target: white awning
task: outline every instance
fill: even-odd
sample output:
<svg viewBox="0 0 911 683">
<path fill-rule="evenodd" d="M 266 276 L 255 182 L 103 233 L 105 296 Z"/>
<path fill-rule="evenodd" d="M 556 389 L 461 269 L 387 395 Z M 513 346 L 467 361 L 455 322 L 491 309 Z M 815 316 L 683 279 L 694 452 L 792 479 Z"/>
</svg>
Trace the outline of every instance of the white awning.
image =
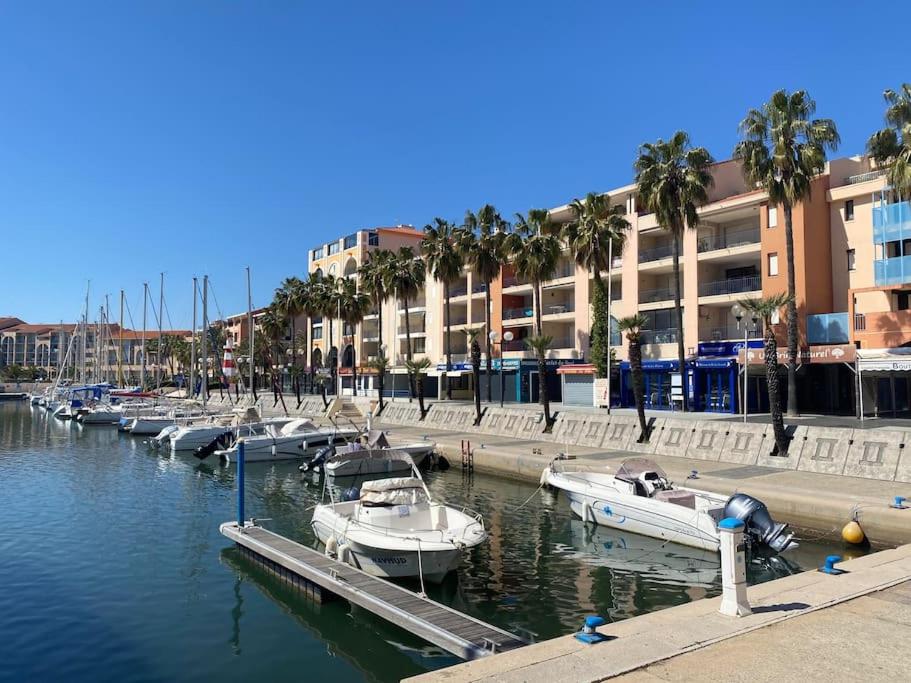
<svg viewBox="0 0 911 683">
<path fill-rule="evenodd" d="M 899 347 L 888 349 L 862 349 L 857 351 L 859 369 L 863 372 L 911 372 L 911 348 Z"/>
<path fill-rule="evenodd" d="M 472 374 L 472 370 L 468 369 L 454 369 L 448 373 L 445 369 L 433 369 L 427 370 L 427 376 L 437 377 L 444 376 L 455 377 Z"/>
</svg>

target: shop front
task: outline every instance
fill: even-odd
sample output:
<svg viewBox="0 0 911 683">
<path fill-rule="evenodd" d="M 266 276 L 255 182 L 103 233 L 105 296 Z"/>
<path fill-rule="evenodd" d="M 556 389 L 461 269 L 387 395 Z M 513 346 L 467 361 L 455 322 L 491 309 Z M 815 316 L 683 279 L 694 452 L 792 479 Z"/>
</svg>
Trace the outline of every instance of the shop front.
<svg viewBox="0 0 911 683">
<path fill-rule="evenodd" d="M 645 408 L 653 410 L 673 410 L 682 408 L 682 391 L 678 360 L 642 360 L 644 386 Z M 629 361 L 621 361 L 620 366 L 620 407 L 635 407 L 631 370 Z M 691 362 L 687 362 L 687 388 L 691 404 L 694 399 L 694 370 Z"/>
<path fill-rule="evenodd" d="M 911 348 L 899 347 L 890 349 L 866 349 L 857 351 L 858 384 L 862 387 L 859 410 L 863 417 L 911 417 Z"/>
</svg>

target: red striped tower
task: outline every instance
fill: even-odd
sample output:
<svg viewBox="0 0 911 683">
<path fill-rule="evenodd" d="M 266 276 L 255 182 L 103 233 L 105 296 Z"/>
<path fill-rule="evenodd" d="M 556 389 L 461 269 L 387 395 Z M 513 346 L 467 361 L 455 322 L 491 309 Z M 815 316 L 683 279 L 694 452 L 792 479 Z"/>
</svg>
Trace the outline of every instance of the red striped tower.
<svg viewBox="0 0 911 683">
<path fill-rule="evenodd" d="M 232 342 L 230 338 L 227 338 L 224 350 L 224 356 L 222 366 L 222 373 L 228 383 L 234 383 L 236 380 L 236 370 L 233 355 Z"/>
</svg>

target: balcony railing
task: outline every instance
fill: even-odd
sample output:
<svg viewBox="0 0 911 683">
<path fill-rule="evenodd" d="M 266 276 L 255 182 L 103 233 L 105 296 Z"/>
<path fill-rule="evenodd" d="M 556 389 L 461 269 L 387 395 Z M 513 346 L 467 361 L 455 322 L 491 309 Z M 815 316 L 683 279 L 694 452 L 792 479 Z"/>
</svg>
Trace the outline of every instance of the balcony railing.
<svg viewBox="0 0 911 683">
<path fill-rule="evenodd" d="M 640 290 L 639 295 L 639 303 L 651 303 L 668 300 L 674 297 L 674 288 L 657 288 L 659 289 Z M 683 295 L 681 291 L 681 298 Z"/>
<path fill-rule="evenodd" d="M 503 320 L 509 320 L 526 318 L 530 318 L 535 315 L 531 306 L 528 307 L 514 308 L 505 309 L 503 312 Z"/>
<path fill-rule="evenodd" d="M 873 238 L 875 243 L 881 243 L 905 240 L 911 238 L 911 202 L 906 202 L 882 203 L 872 209 L 874 232 Z"/>
<path fill-rule="evenodd" d="M 527 281 L 521 280 L 514 275 L 510 275 L 503 278 L 503 287 L 506 288 L 524 285 L 531 284 Z"/>
<path fill-rule="evenodd" d="M 417 324 L 412 324 L 410 327 L 410 334 L 418 334 L 425 333 L 425 326 L 423 322 Z M 397 329 L 397 335 L 406 335 L 406 328 L 404 325 L 400 325 Z"/>
<path fill-rule="evenodd" d="M 760 229 L 751 227 L 741 229 L 725 231 L 719 234 L 710 236 L 699 237 L 697 242 L 698 252 L 702 253 L 721 249 L 725 249 L 748 245 L 758 244 L 760 241 Z"/>
<path fill-rule="evenodd" d="M 902 284 L 911 282 L 911 255 L 891 258 L 874 260 L 874 278 L 876 286 L 882 286 Z"/>
<path fill-rule="evenodd" d="M 658 260 L 670 257 L 673 253 L 673 245 L 671 244 L 666 245 L 644 250 L 640 250 L 638 255 L 640 263 L 644 263 Z"/>
<path fill-rule="evenodd" d="M 736 326 L 715 327 L 707 331 L 700 331 L 700 340 L 720 341 L 725 340 L 742 340 L 744 336 L 744 328 L 739 328 Z M 762 337 L 762 329 L 748 330 L 748 338 L 753 339 Z M 761 324 L 757 327 L 761 328 Z"/>
<path fill-rule="evenodd" d="M 451 287 L 449 291 L 449 297 L 455 297 L 462 296 L 466 295 L 468 291 L 467 284 L 459 284 L 459 285 Z"/>
<path fill-rule="evenodd" d="M 553 275 L 548 279 L 559 279 L 569 277 L 575 275 L 575 268 L 573 264 L 569 263 L 563 263 L 559 264 Z"/>
<path fill-rule="evenodd" d="M 482 282 L 483 283 L 476 283 L 472 285 L 472 293 L 474 294 L 478 293 L 482 293 L 486 291 L 486 284 Z"/>
<path fill-rule="evenodd" d="M 866 318 L 865 314 L 861 313 L 854 313 L 854 331 L 866 331 Z"/>
<path fill-rule="evenodd" d="M 699 296 L 710 296 L 736 294 L 761 290 L 761 276 L 750 276 L 748 277 L 735 278 L 718 281 L 700 283 L 699 288 Z"/>
<path fill-rule="evenodd" d="M 677 329 L 664 329 L 662 330 L 642 330 L 640 333 L 640 342 L 643 344 L 663 344 L 676 343 L 677 339 Z"/>
<path fill-rule="evenodd" d="M 807 315 L 807 337 L 810 344 L 844 344 L 849 342 L 848 319 L 849 315 L 845 312 L 841 313 Z"/>
<path fill-rule="evenodd" d="M 575 308 L 574 302 L 565 302 L 567 303 L 551 304 L 547 304 L 543 306 L 543 316 L 552 315 L 557 315 L 576 311 Z"/>
<path fill-rule="evenodd" d="M 502 343 L 502 347 L 503 351 L 522 351 L 528 349 L 523 339 L 516 339 L 511 341 Z"/>
<path fill-rule="evenodd" d="M 467 315 L 452 315 L 450 318 L 450 326 L 462 325 L 467 323 Z"/>
<path fill-rule="evenodd" d="M 885 170 L 878 170 L 846 177 L 844 182 L 849 185 L 853 184 L 857 184 L 869 181 L 881 176 L 885 173 Z"/>
</svg>

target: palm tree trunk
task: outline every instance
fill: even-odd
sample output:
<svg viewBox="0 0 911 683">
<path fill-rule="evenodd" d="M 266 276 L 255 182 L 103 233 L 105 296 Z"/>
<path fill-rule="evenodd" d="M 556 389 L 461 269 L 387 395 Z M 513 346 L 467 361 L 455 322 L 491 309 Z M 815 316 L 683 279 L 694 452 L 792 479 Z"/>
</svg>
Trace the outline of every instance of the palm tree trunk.
<svg viewBox="0 0 911 683">
<path fill-rule="evenodd" d="M 490 290 L 492 282 L 488 281 L 485 284 L 485 313 L 486 359 L 487 400 L 488 404 L 492 402 L 492 364 L 491 341 L 489 336 L 491 331 L 491 295 Z"/>
<path fill-rule="evenodd" d="M 685 413 L 689 408 L 688 398 L 687 373 L 684 346 L 683 312 L 681 304 L 681 288 L 679 259 L 680 251 L 680 232 L 675 230 L 673 238 L 673 266 L 674 288 L 674 300 L 677 328 L 678 370 L 681 376 L 682 402 L 682 408 Z"/>
<path fill-rule="evenodd" d="M 328 342 L 329 346 L 327 353 L 326 362 L 331 364 L 329 367 L 330 371 L 330 381 L 335 384 L 336 363 L 332 359 L 331 351 L 333 343 L 333 319 L 330 314 L 328 317 Z M 336 358 L 337 360 L 337 353 Z"/>
<path fill-rule="evenodd" d="M 409 362 L 413 360 L 410 326 L 410 317 L 407 296 L 403 297 L 403 303 L 405 319 L 406 341 L 406 358 Z M 409 373 L 409 382 L 410 400 L 414 400 L 416 393 L 415 380 L 411 373 Z"/>
<path fill-rule="evenodd" d="M 383 392 L 384 394 L 385 367 L 378 367 L 378 388 L 379 400 L 378 405 L 379 407 L 377 415 L 381 414 L 385 408 Z M 383 349 L 383 343 L 382 304 L 378 304 L 377 309 L 378 337 L 378 352 L 380 356 L 385 356 Z"/>
<path fill-rule="evenodd" d="M 536 334 L 539 336 L 543 336 L 543 329 L 541 305 L 541 286 L 540 281 L 536 280 L 533 283 L 533 299 L 535 323 Z"/>
<path fill-rule="evenodd" d="M 765 340 L 765 359 L 767 375 L 767 386 L 774 437 L 777 448 L 778 455 L 786 455 L 788 448 L 788 440 L 785 430 L 780 402 L 779 378 L 778 373 L 777 343 L 771 324 L 766 323 Z"/>
<path fill-rule="evenodd" d="M 452 370 L 451 341 L 451 322 L 450 299 L 449 286 L 448 282 L 444 282 L 443 285 L 445 289 L 445 315 L 446 335 L 445 339 L 446 351 L 446 368 L 447 372 L 446 379 L 446 396 L 447 400 L 452 400 L 450 377 Z"/>
<path fill-rule="evenodd" d="M 418 373 L 418 377 L 414 380 L 417 386 L 417 395 L 419 404 L 420 416 L 420 420 L 423 420 L 425 418 L 426 414 L 424 402 L 424 384 L 423 379 L 420 373 Z"/>
<path fill-rule="evenodd" d="M 642 355 L 640 343 L 638 339 L 630 339 L 628 352 L 632 379 L 634 399 L 636 407 L 642 437 L 644 441 L 648 436 L 644 403 L 645 399 L 644 394 L 644 382 L 642 368 Z"/>
<path fill-rule="evenodd" d="M 543 349 L 538 354 L 539 393 L 544 413 L 545 421 L 545 431 L 549 433 L 553 422 L 550 413 L 550 406 L 546 380 L 546 361 Z"/>
<path fill-rule="evenodd" d="M 481 401 L 479 381 L 480 379 L 480 347 L 476 341 L 472 341 L 471 346 L 471 356 L 473 377 L 474 389 L 474 398 L 476 413 L 476 418 L 474 426 L 479 426 L 481 419 Z"/>
<path fill-rule="evenodd" d="M 787 284 L 790 299 L 787 305 L 788 321 L 787 319 L 788 363 L 787 412 L 790 417 L 799 415 L 796 380 L 798 344 L 798 329 L 797 308 L 795 294 L 795 271 L 792 208 L 789 203 L 784 202 L 787 270 L 788 279 Z"/>
</svg>

